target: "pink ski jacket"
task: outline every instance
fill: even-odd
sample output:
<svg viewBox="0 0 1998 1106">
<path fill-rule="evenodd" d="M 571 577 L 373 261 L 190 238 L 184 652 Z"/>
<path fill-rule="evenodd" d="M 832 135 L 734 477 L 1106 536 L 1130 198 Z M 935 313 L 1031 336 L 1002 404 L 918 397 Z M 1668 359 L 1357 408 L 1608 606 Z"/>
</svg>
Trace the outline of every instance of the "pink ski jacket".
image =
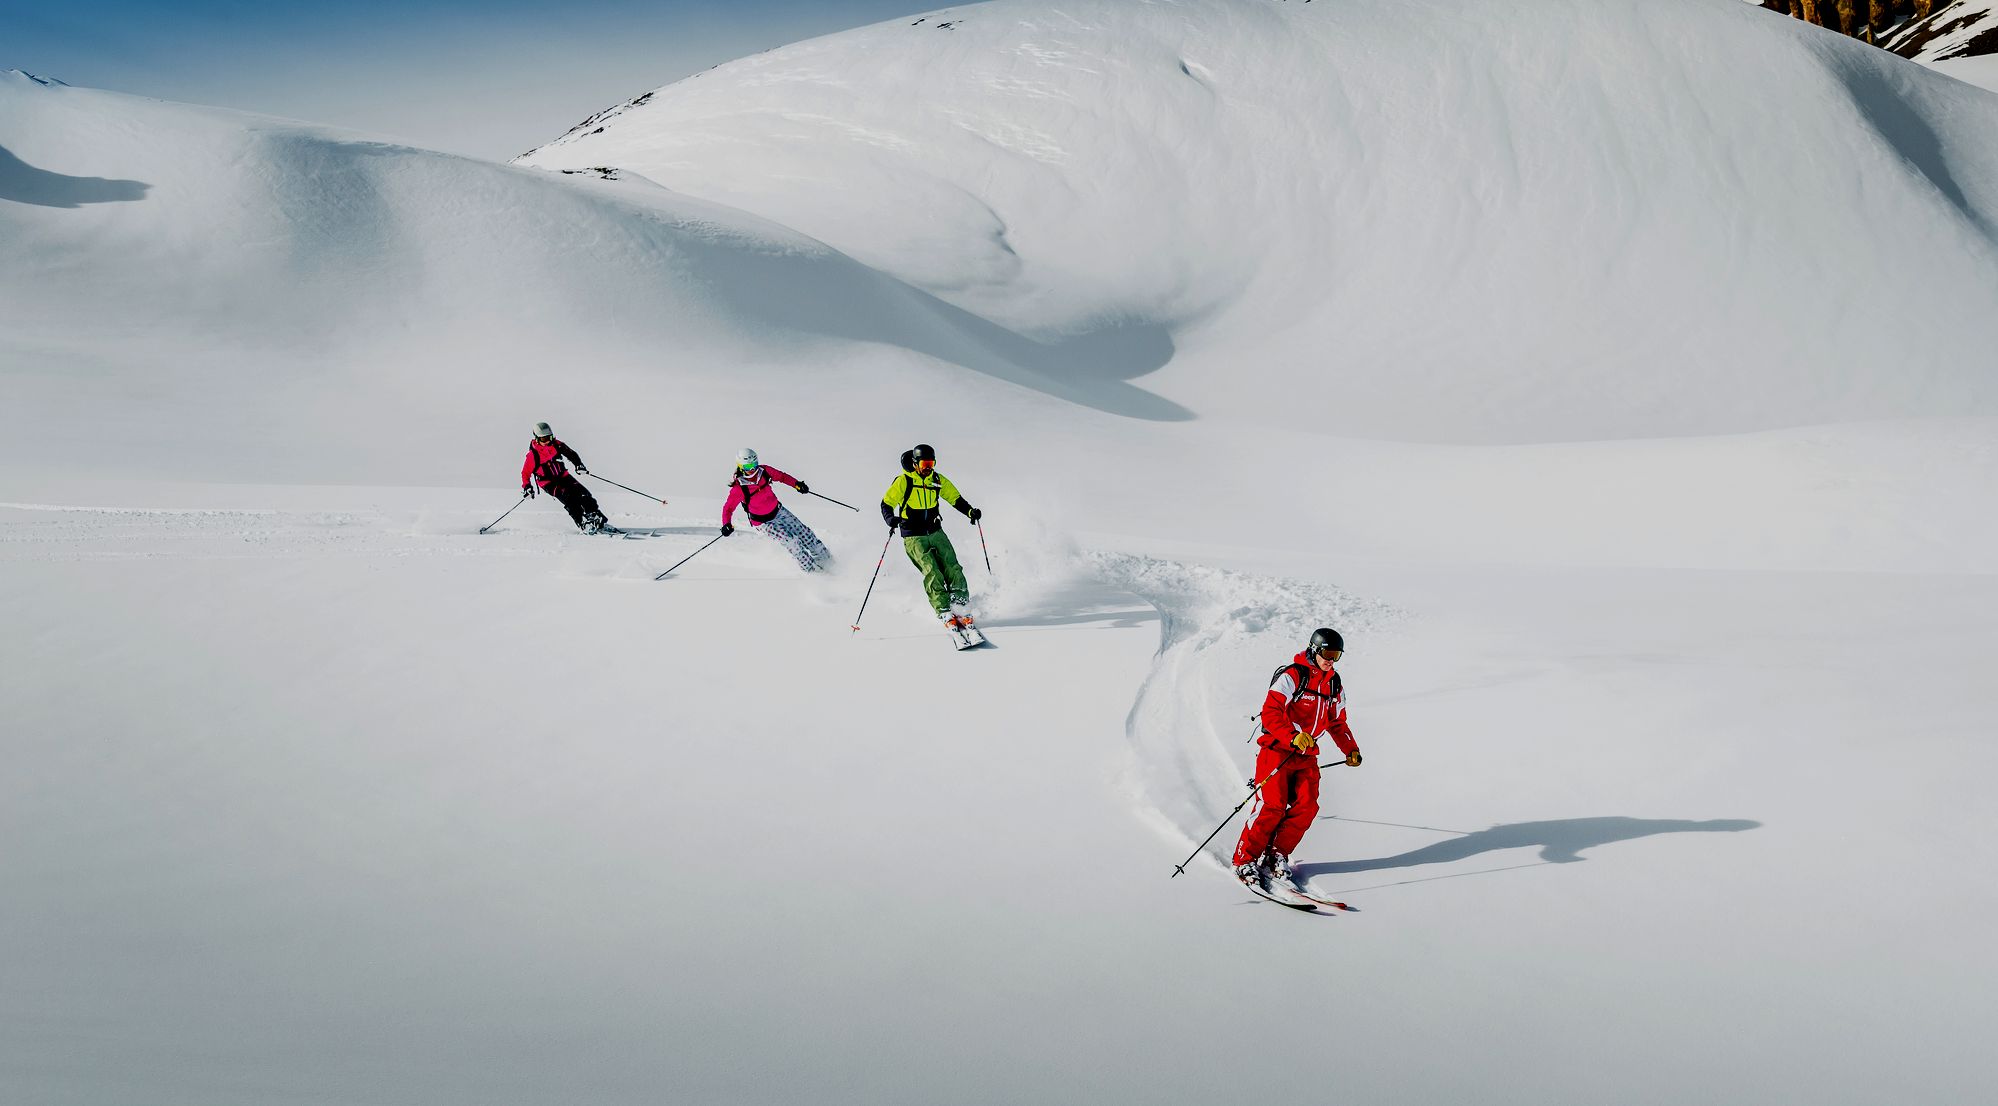
<svg viewBox="0 0 1998 1106">
<path fill-rule="evenodd" d="M 752 474 L 738 473 L 732 481 L 722 514 L 723 524 L 732 524 L 732 516 L 739 506 L 745 509 L 750 525 L 759 526 L 775 517 L 782 505 L 772 487 L 773 482 L 795 487 L 797 482 L 795 478 L 769 465 L 762 465 Z"/>
</svg>

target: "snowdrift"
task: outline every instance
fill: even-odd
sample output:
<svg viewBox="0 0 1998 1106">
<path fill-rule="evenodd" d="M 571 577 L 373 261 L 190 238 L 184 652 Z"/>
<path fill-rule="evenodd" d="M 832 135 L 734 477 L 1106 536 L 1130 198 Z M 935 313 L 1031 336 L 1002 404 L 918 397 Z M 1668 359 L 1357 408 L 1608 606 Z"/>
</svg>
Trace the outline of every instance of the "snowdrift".
<svg viewBox="0 0 1998 1106">
<path fill-rule="evenodd" d="M 1197 413 L 1346 435 L 1483 443 L 1700 434 L 1857 419 L 1998 412 L 1998 250 L 1998 100 L 1874 48 L 1728 0 L 1638 5 L 1565 0 L 1286 4 L 1267 0 L 1046 4 L 1000 0 L 857 29 L 733 62 L 614 107 L 518 161 L 544 167 L 618 166 L 681 192 L 754 209 L 1006 326 L 1049 338 L 1131 326 L 1164 328 L 1178 355 L 1143 385 Z"/>
<path fill-rule="evenodd" d="M 770 386 L 816 400 L 844 358 L 865 354 L 872 380 L 895 384 L 881 410 L 935 390 L 937 371 L 1006 381 L 1031 394 L 1169 420 L 1185 413 L 1113 378 L 1073 384 L 1105 351 L 1159 365 L 1172 351 L 1150 336 L 1063 345 L 1031 342 L 769 221 L 645 183 L 543 174 L 387 144 L 296 123 L 61 85 L 9 71 L 0 81 L 0 360 L 10 384 L 51 417 L 23 430 L 110 469 L 169 454 L 190 435 L 274 478 L 323 479 L 343 436 L 365 426 L 378 438 L 404 441 L 431 480 L 472 477 L 457 459 L 504 426 L 507 440 L 519 435 L 523 401 L 562 415 L 625 406 L 627 434 L 650 433 L 668 401 L 753 409 Z M 346 478 L 387 478 L 394 469 L 350 450 Z M 739 423 L 707 448 L 717 454 L 751 428 Z M 108 407 L 129 418 L 115 435 L 99 424 Z"/>
</svg>

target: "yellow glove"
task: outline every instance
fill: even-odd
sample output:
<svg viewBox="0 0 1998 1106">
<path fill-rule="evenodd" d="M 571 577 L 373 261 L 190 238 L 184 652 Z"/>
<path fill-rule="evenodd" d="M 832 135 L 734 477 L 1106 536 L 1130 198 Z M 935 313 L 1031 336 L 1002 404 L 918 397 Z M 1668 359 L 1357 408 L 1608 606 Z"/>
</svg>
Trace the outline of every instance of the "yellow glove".
<svg viewBox="0 0 1998 1106">
<path fill-rule="evenodd" d="M 1362 759 L 1360 751 L 1356 750 L 1346 755 L 1344 763 L 1348 766 L 1358 767 L 1361 763 Z"/>
<path fill-rule="evenodd" d="M 1299 753 L 1310 754 L 1316 749 L 1316 739 L 1306 733 L 1300 731 L 1294 734 L 1290 742 Z"/>
</svg>

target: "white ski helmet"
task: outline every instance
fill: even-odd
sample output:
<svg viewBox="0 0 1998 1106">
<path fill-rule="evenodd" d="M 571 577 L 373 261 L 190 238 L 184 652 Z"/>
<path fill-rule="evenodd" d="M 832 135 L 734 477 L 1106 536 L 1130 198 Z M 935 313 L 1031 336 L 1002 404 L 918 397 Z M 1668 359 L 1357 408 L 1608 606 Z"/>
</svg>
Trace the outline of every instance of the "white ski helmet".
<svg viewBox="0 0 1998 1106">
<path fill-rule="evenodd" d="M 759 467 L 760 463 L 757 454 L 753 449 L 745 447 L 738 454 L 737 463 L 738 471 L 752 472 Z"/>
<path fill-rule="evenodd" d="M 544 421 L 542 422 L 537 422 L 534 427 L 534 435 L 538 438 L 552 437 L 552 430 L 549 424 Z"/>
</svg>

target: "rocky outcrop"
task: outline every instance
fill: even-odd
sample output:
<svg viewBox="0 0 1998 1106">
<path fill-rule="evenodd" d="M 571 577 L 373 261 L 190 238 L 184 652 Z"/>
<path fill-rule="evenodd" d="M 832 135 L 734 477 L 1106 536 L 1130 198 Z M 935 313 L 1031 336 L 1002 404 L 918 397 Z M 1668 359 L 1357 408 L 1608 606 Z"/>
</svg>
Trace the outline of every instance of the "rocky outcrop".
<svg viewBox="0 0 1998 1106">
<path fill-rule="evenodd" d="M 1912 19 L 1928 18 L 1939 4 L 1939 0 L 1762 0 L 1762 8 L 1778 12 L 1870 42 L 1877 42 L 1880 37 Z M 1949 6 L 1947 0 L 1940 0 L 1941 6 Z"/>
<path fill-rule="evenodd" d="M 1998 53 L 1998 3 L 1993 0 L 1761 0 L 1761 6 L 1877 45 L 1916 60 L 1933 61 Z"/>
</svg>

